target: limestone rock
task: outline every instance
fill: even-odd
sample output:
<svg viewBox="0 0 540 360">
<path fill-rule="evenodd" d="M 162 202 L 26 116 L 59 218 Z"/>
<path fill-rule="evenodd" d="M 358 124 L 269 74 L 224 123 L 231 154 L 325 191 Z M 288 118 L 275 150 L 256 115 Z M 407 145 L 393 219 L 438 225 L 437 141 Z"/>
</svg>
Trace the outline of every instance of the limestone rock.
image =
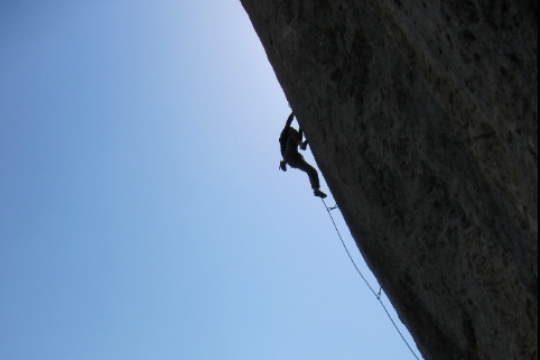
<svg viewBox="0 0 540 360">
<path fill-rule="evenodd" d="M 241 0 L 260 38 L 279 81 L 309 139 L 315 157 L 361 251 L 416 340 L 426 360 L 538 360 L 538 182 L 538 1 L 510 0 Z"/>
</svg>

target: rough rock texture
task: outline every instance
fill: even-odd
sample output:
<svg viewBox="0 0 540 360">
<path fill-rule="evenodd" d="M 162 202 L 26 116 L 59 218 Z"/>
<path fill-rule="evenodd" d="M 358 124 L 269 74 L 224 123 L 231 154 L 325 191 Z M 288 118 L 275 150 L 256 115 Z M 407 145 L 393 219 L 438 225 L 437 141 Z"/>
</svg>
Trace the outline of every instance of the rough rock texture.
<svg viewBox="0 0 540 360">
<path fill-rule="evenodd" d="M 309 139 L 313 153 L 361 251 L 416 340 L 426 360 L 484 359 L 497 360 L 538 360 L 538 104 L 538 0 L 241 0 L 262 42 L 279 81 Z"/>
</svg>

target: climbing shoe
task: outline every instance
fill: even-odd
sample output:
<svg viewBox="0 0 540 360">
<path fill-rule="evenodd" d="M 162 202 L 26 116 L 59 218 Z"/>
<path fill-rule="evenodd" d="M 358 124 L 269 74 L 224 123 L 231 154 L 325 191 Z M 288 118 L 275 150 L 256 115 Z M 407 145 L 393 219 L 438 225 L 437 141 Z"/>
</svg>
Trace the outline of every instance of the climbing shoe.
<svg viewBox="0 0 540 360">
<path fill-rule="evenodd" d="M 328 196 L 326 194 L 318 189 L 314 190 L 314 195 L 323 199 L 324 199 Z"/>
</svg>

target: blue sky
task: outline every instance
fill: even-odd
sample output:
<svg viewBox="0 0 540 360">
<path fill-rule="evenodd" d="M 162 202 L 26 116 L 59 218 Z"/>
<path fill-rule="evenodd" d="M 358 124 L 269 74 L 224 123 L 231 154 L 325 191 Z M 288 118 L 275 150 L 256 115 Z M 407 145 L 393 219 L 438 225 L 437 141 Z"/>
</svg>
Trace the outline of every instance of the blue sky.
<svg viewBox="0 0 540 360">
<path fill-rule="evenodd" d="M 199 360 L 315 360 L 358 359 L 381 360 L 413 359 L 387 318 L 350 263 L 321 202 L 312 196 L 305 174 L 278 171 L 279 153 L 278 136 L 290 110 L 246 14 L 237 0 L 178 0 L 56 1 L 5 0 L 0 3 L 0 281 L 0 360 L 163 360 L 174 359 Z M 358 262 L 365 267 L 341 219 L 337 220 Z"/>
</svg>

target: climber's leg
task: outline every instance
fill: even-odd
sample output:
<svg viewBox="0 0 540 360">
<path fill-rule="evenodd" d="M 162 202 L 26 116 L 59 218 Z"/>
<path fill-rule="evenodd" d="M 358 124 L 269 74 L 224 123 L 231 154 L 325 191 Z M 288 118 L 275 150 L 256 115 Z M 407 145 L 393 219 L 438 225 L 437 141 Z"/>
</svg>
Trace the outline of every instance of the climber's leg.
<svg viewBox="0 0 540 360">
<path fill-rule="evenodd" d="M 293 168 L 299 169 L 307 174 L 309 178 L 311 185 L 315 195 L 325 199 L 326 195 L 320 189 L 320 183 L 318 173 L 316 169 L 312 166 L 306 162 L 302 155 L 298 154 L 287 159 L 288 164 Z"/>
</svg>

